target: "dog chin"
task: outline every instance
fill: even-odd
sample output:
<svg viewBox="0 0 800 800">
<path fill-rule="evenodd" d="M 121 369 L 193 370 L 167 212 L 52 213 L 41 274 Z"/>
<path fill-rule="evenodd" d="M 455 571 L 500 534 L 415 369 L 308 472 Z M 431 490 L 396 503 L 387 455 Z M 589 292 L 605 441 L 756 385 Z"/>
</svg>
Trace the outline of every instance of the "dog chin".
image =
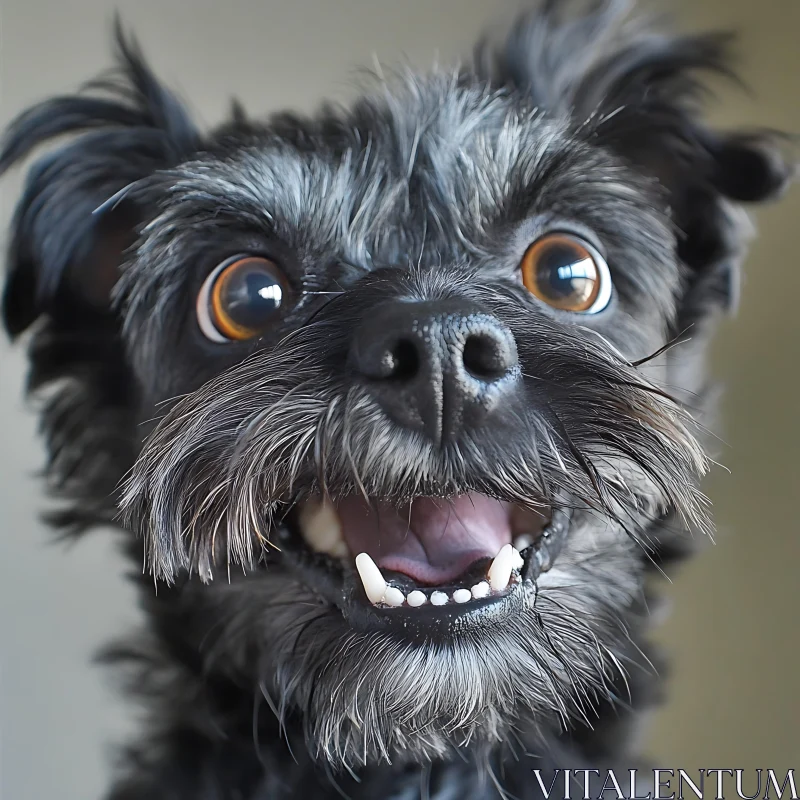
<svg viewBox="0 0 800 800">
<path fill-rule="evenodd" d="M 523 565 L 515 567 L 503 591 L 491 589 L 488 596 L 461 602 L 450 597 L 444 604 L 408 604 L 409 591 L 402 605 L 368 598 L 356 568 L 345 565 L 347 558 L 316 553 L 306 540 L 330 509 L 315 498 L 284 527 L 281 569 L 268 569 L 259 576 L 222 589 L 242 594 L 236 603 L 260 607 L 261 650 L 267 662 L 259 679 L 266 696 L 283 698 L 277 710 L 281 717 L 302 716 L 311 755 L 339 769 L 378 763 L 427 762 L 469 745 L 474 756 L 498 742 L 505 742 L 520 725 L 530 732 L 554 727 L 588 711 L 591 701 L 610 693 L 609 677 L 619 667 L 625 632 L 618 614 L 629 606 L 640 589 L 640 569 L 635 546 L 620 528 L 603 523 L 587 511 L 556 511 L 535 540 L 522 550 Z M 386 570 L 387 586 L 406 587 L 400 574 Z M 430 598 L 438 590 L 419 584 L 415 590 Z M 561 538 L 559 552 L 547 550 L 548 539 Z M 472 572 L 492 570 L 483 560 L 471 565 Z M 297 526 L 305 532 L 298 545 Z"/>
</svg>

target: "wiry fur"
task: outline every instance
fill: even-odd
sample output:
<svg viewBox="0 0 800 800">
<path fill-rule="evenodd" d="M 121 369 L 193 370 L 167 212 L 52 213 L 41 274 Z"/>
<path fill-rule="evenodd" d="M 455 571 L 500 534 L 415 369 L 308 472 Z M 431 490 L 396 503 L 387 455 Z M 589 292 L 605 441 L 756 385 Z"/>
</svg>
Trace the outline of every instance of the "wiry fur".
<svg viewBox="0 0 800 800">
<path fill-rule="evenodd" d="M 700 70 L 728 71 L 724 36 L 679 37 L 627 19 L 625 3 L 545 3 L 517 26 L 505 47 L 480 49 L 473 70 L 397 77 L 347 109 L 327 109 L 310 119 L 285 115 L 257 123 L 239 112 L 220 130 L 201 135 L 121 34 L 121 73 L 82 94 L 43 102 L 11 123 L 0 158 L 2 171 L 57 134 L 79 134 L 33 165 L 13 223 L 3 317 L 12 336 L 31 328 L 31 390 L 49 389 L 42 420 L 50 451 L 47 476 L 67 504 L 57 522 L 74 533 L 115 516 L 129 537 L 131 555 L 150 569 L 140 585 L 151 630 L 107 655 L 133 668 L 132 685 L 150 710 L 146 736 L 126 753 L 113 799 L 326 797 L 457 798 L 538 797 L 529 768 L 633 766 L 637 748 L 628 739 L 631 716 L 653 696 L 643 635 L 647 569 L 685 550 L 688 531 L 709 525 L 698 481 L 707 466 L 691 411 L 702 417 L 706 382 L 699 363 L 714 317 L 732 303 L 745 232 L 736 203 L 765 200 L 779 193 L 790 172 L 767 134 L 714 132 L 702 121 Z M 408 639 L 356 629 L 326 596 L 288 567 L 277 547 L 295 502 L 324 487 L 334 498 L 357 492 L 396 501 L 477 491 L 524 505 L 572 504 L 574 520 L 563 551 L 510 618 L 460 637 Z M 497 422 L 440 447 L 391 423 L 349 368 L 350 339 L 389 299 L 461 302 L 501 321 L 516 339 L 522 388 Z M 203 340 L 194 319 L 194 297 L 214 265 L 237 252 L 260 252 L 282 263 L 296 300 L 274 330 L 251 343 L 218 345 Z M 523 289 L 516 275 L 522 253 L 542 232 L 565 226 L 593 240 L 611 265 L 616 293 L 610 310 L 592 317 L 570 317 L 542 306 Z M 678 343 L 663 359 L 648 358 L 669 343 Z"/>
</svg>

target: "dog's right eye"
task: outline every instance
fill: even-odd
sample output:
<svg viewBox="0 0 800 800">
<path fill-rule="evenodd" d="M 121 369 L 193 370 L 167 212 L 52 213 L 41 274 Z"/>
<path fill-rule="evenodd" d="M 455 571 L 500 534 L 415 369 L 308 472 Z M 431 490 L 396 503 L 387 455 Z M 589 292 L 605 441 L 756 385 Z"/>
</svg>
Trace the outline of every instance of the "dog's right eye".
<svg viewBox="0 0 800 800">
<path fill-rule="evenodd" d="M 203 283 L 197 299 L 197 318 L 200 329 L 209 340 L 217 342 L 242 341 L 258 337 L 272 326 L 288 296 L 289 286 L 285 276 L 275 262 L 263 257 L 238 255 L 224 261 L 213 270 Z"/>
</svg>

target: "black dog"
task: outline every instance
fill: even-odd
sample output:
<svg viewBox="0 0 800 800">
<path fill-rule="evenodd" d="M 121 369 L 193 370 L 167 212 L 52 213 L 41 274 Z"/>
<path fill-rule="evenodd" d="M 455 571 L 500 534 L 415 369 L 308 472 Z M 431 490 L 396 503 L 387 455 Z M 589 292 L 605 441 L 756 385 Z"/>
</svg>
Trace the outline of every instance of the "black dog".
<svg viewBox="0 0 800 800">
<path fill-rule="evenodd" d="M 472 69 L 384 81 L 349 110 L 326 109 L 310 120 L 284 114 L 258 124 L 236 109 L 230 122 L 207 135 L 199 132 L 121 34 L 121 70 L 79 95 L 51 99 L 21 114 L 7 131 L 0 168 L 6 169 L 53 136 L 80 134 L 34 163 L 14 219 L 3 314 L 12 337 L 31 328 L 31 390 L 45 389 L 43 428 L 49 447 L 48 478 L 63 504 L 54 521 L 72 535 L 108 520 L 123 526 L 134 563 L 148 566 L 140 590 L 151 623 L 146 635 L 107 654 L 133 668 L 131 686 L 148 702 L 149 724 L 140 742 L 128 751 L 111 798 L 122 800 L 322 797 L 471 799 L 540 796 L 533 769 L 635 766 L 632 720 L 654 696 L 649 659 L 643 654 L 647 572 L 688 551 L 689 532 L 710 526 L 698 481 L 708 463 L 697 437 L 706 391 L 702 358 L 714 318 L 732 304 L 747 227 L 736 205 L 777 195 L 790 173 L 769 135 L 714 132 L 701 120 L 699 71 L 727 71 L 725 36 L 669 36 L 632 21 L 613 0 L 572 15 L 553 2 L 521 21 L 502 49 L 480 48 Z"/>
</svg>

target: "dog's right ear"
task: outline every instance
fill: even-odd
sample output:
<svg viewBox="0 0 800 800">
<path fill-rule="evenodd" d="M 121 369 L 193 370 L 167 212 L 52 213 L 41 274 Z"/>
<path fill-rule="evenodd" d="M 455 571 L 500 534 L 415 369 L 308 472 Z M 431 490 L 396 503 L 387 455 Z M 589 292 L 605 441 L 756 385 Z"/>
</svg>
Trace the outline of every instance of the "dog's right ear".
<svg viewBox="0 0 800 800">
<path fill-rule="evenodd" d="M 134 242 L 141 211 L 123 194 L 126 187 L 187 157 L 199 148 L 197 132 L 175 97 L 161 86 L 144 62 L 136 44 L 125 36 L 118 21 L 116 35 L 120 65 L 114 73 L 88 85 L 82 94 L 52 98 L 25 111 L 10 124 L 0 150 L 0 175 L 29 154 L 34 148 L 64 134 L 81 134 L 32 164 L 12 224 L 3 307 L 4 324 L 12 337 L 21 333 L 43 315 L 55 320 L 108 314 L 111 290 L 117 279 L 123 251 Z M 120 192 L 124 196 L 102 208 L 103 204 Z"/>
<path fill-rule="evenodd" d="M 48 387 L 39 408 L 47 455 L 45 473 L 50 493 L 64 502 L 48 520 L 64 534 L 76 535 L 96 524 L 111 522 L 116 514 L 115 498 L 119 481 L 132 464 L 139 446 L 138 390 L 121 337 L 122 317 L 111 301 L 111 291 L 118 278 L 125 251 L 136 240 L 138 226 L 154 210 L 145 208 L 145 194 L 125 188 L 190 157 L 200 146 L 198 134 L 176 99 L 160 85 L 144 62 L 135 44 L 123 35 L 117 23 L 118 69 L 105 78 L 88 85 L 83 93 L 46 100 L 23 113 L 10 124 L 0 150 L 0 173 L 55 137 L 73 136 L 33 162 L 12 222 L 2 317 L 12 338 L 31 328 L 29 392 Z"/>
</svg>

